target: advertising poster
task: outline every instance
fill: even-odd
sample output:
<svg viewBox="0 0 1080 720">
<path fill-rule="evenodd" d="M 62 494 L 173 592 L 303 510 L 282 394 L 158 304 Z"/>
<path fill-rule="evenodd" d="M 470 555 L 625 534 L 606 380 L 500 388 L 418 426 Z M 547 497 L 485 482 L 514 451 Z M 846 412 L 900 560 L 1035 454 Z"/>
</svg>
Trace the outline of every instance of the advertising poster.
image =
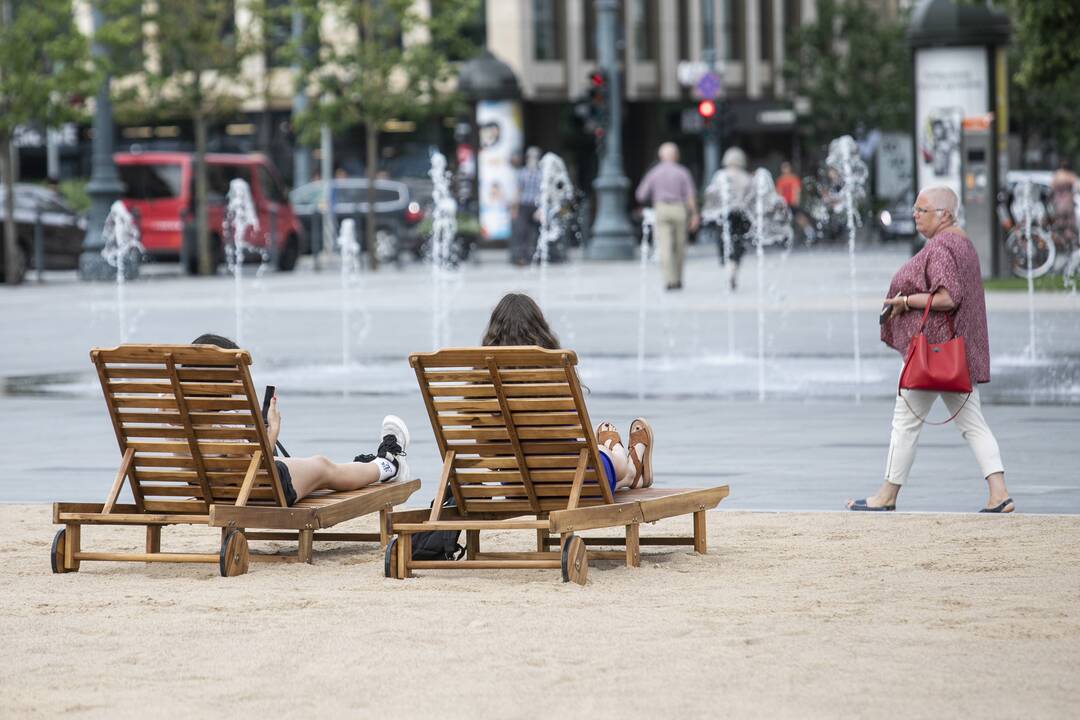
<svg viewBox="0 0 1080 720">
<path fill-rule="evenodd" d="M 898 200 L 911 190 L 913 177 L 912 160 L 912 138 L 908 133 L 886 132 L 881 134 L 880 140 L 876 150 L 876 181 L 875 185 L 878 196 L 889 200 Z"/>
<path fill-rule="evenodd" d="M 479 140 L 478 169 L 479 204 L 481 230 L 485 238 L 496 240 L 509 240 L 511 236 L 511 206 L 515 202 L 517 191 L 516 171 L 511 162 L 514 155 L 522 153 L 523 141 L 522 117 L 520 103 L 513 101 L 480 101 L 477 106 L 477 124 Z"/>
<path fill-rule="evenodd" d="M 918 190 L 935 185 L 949 185 L 961 198 L 960 144 L 963 117 L 983 115 L 989 112 L 989 72 L 987 50 L 982 47 L 964 47 L 960 48 L 930 48 L 916 50 L 915 62 L 916 105 L 915 112 L 916 125 L 915 134 Z"/>
</svg>

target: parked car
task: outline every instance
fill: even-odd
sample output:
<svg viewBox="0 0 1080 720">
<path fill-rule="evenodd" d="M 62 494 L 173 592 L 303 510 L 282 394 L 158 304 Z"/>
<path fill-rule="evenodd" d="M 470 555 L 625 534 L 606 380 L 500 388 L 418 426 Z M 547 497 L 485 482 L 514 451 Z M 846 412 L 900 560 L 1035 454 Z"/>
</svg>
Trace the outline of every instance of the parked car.
<svg viewBox="0 0 1080 720">
<path fill-rule="evenodd" d="M 150 257 L 165 259 L 185 258 L 190 273 L 197 271 L 197 253 L 194 248 L 195 236 L 192 227 L 185 234 L 185 224 L 194 223 L 195 197 L 194 154 L 185 152 L 117 153 L 115 160 L 124 187 L 123 199 L 128 208 L 139 212 L 142 243 Z M 226 198 L 231 181 L 238 178 L 248 182 L 259 222 L 259 231 L 248 239 L 256 247 L 268 248 L 272 216 L 276 246 L 278 270 L 294 270 L 302 246 L 303 229 L 290 204 L 279 175 L 269 160 L 261 154 L 206 154 L 208 189 L 208 222 L 218 265 L 224 258 L 223 235 L 222 229 L 226 207 Z"/>
<path fill-rule="evenodd" d="M 914 203 L 914 197 L 912 193 L 908 192 L 895 199 L 879 212 L 877 219 L 877 225 L 878 237 L 881 242 L 906 242 L 915 243 L 917 234 L 912 211 Z"/>
<path fill-rule="evenodd" d="M 71 209 L 59 194 L 45 187 L 16 183 L 14 190 L 15 205 L 14 210 L 17 238 L 17 255 L 15 261 L 20 281 L 28 269 L 37 269 L 34 245 L 34 234 L 39 215 L 43 233 L 44 270 L 71 270 L 77 268 L 86 226 L 86 219 Z M 3 281 L 7 261 L 2 240 L 2 225 L 7 216 L 3 199 L 6 189 L 0 184 L 0 281 Z"/>
<path fill-rule="evenodd" d="M 417 228 L 425 215 L 419 203 L 413 199 L 406 183 L 390 180 L 376 180 L 374 210 L 376 217 L 376 256 L 379 263 L 395 262 L 406 252 L 418 253 L 422 239 Z M 353 218 L 362 250 L 366 252 L 367 245 L 364 235 L 368 210 L 368 181 L 364 178 L 337 178 L 332 181 L 331 191 L 334 221 L 339 227 L 341 220 Z M 312 243 L 311 249 L 318 251 L 322 246 L 322 220 L 324 205 L 324 185 L 322 181 L 313 181 L 295 189 L 289 194 L 294 210 Z"/>
</svg>

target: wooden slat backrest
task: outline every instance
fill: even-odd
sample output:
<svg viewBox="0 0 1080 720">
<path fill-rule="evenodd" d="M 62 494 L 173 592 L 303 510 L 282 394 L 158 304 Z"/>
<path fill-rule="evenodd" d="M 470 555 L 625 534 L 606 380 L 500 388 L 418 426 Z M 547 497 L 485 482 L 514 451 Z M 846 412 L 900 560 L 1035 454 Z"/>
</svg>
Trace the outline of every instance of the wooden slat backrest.
<svg viewBox="0 0 1080 720">
<path fill-rule="evenodd" d="M 121 453 L 133 452 L 126 476 L 139 512 L 205 514 L 213 502 L 234 502 L 241 493 L 241 484 L 257 451 L 261 454 L 249 500 L 286 506 L 261 413 L 258 397 L 249 374 L 250 356 L 246 351 L 194 345 L 123 345 L 112 349 L 93 349 L 90 354 L 98 375 Z"/>
<path fill-rule="evenodd" d="M 576 372 L 577 356 L 571 351 L 554 351 L 533 347 L 482 347 L 450 349 L 410 356 L 441 455 L 454 451 L 449 483 L 457 507 L 467 512 L 520 514 L 567 509 L 581 450 L 587 450 L 589 456 L 579 504 L 590 505 L 613 502 L 608 482 L 597 482 L 600 457 Z"/>
</svg>

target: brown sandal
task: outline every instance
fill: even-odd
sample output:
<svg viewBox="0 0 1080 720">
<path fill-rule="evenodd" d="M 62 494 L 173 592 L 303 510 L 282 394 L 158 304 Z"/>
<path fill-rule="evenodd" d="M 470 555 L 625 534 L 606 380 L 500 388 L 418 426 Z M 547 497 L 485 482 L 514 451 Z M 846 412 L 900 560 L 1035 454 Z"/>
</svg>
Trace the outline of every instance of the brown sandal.
<svg viewBox="0 0 1080 720">
<path fill-rule="evenodd" d="M 628 454 L 636 469 L 636 473 L 630 488 L 635 490 L 639 487 L 648 488 L 653 484 L 652 459 L 653 431 L 647 421 L 642 418 L 637 418 L 630 424 L 629 441 L 627 445 Z M 637 444 L 644 444 L 643 457 L 639 458 L 636 449 Z"/>
<path fill-rule="evenodd" d="M 604 446 L 613 447 L 616 444 L 622 444 L 621 436 L 613 424 L 608 422 L 602 422 L 597 426 L 596 433 L 598 446 Z M 610 427 L 610 430 L 601 430 L 606 426 Z M 608 441 L 613 441 L 611 445 L 608 446 Z"/>
</svg>

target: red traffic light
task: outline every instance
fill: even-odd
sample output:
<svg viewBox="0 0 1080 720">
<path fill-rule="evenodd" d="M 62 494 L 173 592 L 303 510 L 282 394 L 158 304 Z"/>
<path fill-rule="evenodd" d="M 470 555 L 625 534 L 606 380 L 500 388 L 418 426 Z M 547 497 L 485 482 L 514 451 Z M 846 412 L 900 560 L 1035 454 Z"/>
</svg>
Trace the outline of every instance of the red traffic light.
<svg viewBox="0 0 1080 720">
<path fill-rule="evenodd" d="M 701 100 L 698 104 L 697 109 L 700 116 L 705 119 L 712 119 L 716 114 L 717 109 L 715 102 L 711 100 Z"/>
<path fill-rule="evenodd" d="M 595 88 L 602 88 L 605 84 L 605 78 L 603 73 L 599 72 L 595 72 L 591 74 L 590 79 L 591 85 Z"/>
</svg>

